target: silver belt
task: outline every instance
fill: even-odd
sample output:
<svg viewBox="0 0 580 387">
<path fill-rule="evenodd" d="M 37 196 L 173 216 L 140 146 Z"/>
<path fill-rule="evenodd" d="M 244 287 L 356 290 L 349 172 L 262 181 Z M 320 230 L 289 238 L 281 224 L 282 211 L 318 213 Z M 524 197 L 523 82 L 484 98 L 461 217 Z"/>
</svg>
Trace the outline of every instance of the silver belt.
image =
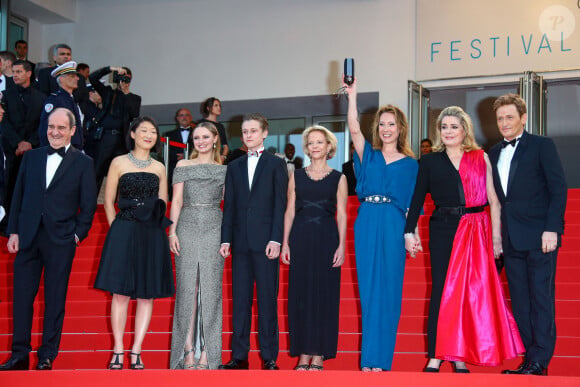
<svg viewBox="0 0 580 387">
<path fill-rule="evenodd" d="M 391 202 L 392 201 L 389 197 L 381 195 L 372 195 L 363 198 L 362 201 L 376 204 L 387 203 Z"/>
<path fill-rule="evenodd" d="M 215 204 L 211 203 L 184 203 L 182 207 L 214 207 L 218 208 L 219 206 Z"/>
</svg>

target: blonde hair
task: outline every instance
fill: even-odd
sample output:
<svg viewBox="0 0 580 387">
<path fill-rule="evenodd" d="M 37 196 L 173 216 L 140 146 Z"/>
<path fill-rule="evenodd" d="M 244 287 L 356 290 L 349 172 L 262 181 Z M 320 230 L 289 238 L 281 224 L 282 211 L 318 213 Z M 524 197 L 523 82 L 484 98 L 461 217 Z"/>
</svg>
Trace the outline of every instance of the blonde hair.
<svg viewBox="0 0 580 387">
<path fill-rule="evenodd" d="M 408 138 L 409 132 L 409 125 L 406 116 L 401 109 L 396 106 L 390 104 L 379 108 L 376 112 L 372 128 L 372 148 L 376 150 L 382 149 L 383 143 L 379 134 L 379 124 L 381 115 L 385 113 L 390 113 L 394 115 L 396 124 L 399 131 L 399 134 L 397 140 L 397 151 L 409 157 L 414 157 L 414 153 L 411 148 Z"/>
<path fill-rule="evenodd" d="M 219 133 L 215 125 L 210 122 L 202 122 L 197 125 L 192 132 L 192 136 L 198 128 L 205 128 L 209 130 L 217 140 L 212 150 L 212 157 L 214 161 L 218 164 L 222 164 L 221 155 L 221 144 L 220 140 Z M 199 155 L 198 151 L 197 151 L 194 146 L 189 158 L 190 160 L 196 159 Z"/>
<path fill-rule="evenodd" d="M 336 153 L 338 141 L 335 135 L 331 131 L 324 127 L 319 125 L 316 125 L 309 127 L 303 132 L 302 137 L 302 146 L 304 154 L 310 157 L 308 150 L 308 137 L 311 133 L 316 131 L 320 132 L 324 135 L 326 140 L 328 144 L 330 144 L 331 148 L 327 155 L 327 159 L 331 159 Z"/>
<path fill-rule="evenodd" d="M 480 148 L 475 139 L 474 134 L 472 121 L 470 117 L 461 107 L 455 106 L 450 106 L 443 109 L 439 115 L 436 122 L 436 136 L 432 151 L 442 151 L 446 149 L 441 139 L 441 127 L 442 121 L 446 116 L 456 117 L 459 121 L 465 133 L 462 145 L 462 149 L 467 152 L 470 151 L 480 149 Z"/>
</svg>

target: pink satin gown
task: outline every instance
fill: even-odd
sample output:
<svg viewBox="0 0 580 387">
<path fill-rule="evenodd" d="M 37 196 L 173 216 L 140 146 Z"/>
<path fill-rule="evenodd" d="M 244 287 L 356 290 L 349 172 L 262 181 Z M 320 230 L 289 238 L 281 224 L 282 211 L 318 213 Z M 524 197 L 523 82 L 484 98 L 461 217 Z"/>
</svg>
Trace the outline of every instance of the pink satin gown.
<svg viewBox="0 0 580 387">
<path fill-rule="evenodd" d="M 455 237 L 442 298 L 438 322 L 438 333 L 436 347 L 436 358 L 454 361 L 462 361 L 476 365 L 491 366 L 500 365 L 503 360 L 513 358 L 525 351 L 513 316 L 506 303 L 494 261 L 490 215 L 485 211 L 477 213 L 465 214 L 461 219 Z M 481 206 L 487 204 L 486 179 L 486 166 L 483 150 L 464 152 L 459 169 L 467 207 Z"/>
</svg>

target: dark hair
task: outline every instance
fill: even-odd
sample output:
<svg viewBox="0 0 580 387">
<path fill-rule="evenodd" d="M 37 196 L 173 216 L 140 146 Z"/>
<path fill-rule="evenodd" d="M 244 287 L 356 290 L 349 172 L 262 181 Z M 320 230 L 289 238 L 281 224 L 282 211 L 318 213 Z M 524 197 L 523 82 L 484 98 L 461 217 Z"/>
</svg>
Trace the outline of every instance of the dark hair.
<svg viewBox="0 0 580 387">
<path fill-rule="evenodd" d="M 251 121 L 249 120 L 254 120 L 259 122 L 262 129 L 262 131 L 267 131 L 269 127 L 268 120 L 262 114 L 258 113 L 249 113 L 244 116 L 242 122 Z"/>
<path fill-rule="evenodd" d="M 157 137 L 156 142 L 154 146 L 151 151 L 154 152 L 159 152 L 160 146 L 160 133 L 159 128 L 157 124 L 154 119 L 148 116 L 141 116 L 143 117 L 138 117 L 134 119 L 131 123 L 129 131 L 127 133 L 126 141 L 128 150 L 133 150 L 135 146 L 135 142 L 133 138 L 131 138 L 130 133 L 132 132 L 136 132 L 137 129 L 142 123 L 147 122 L 153 125 L 156 131 Z"/>
<path fill-rule="evenodd" d="M 210 97 L 203 101 L 200 106 L 200 112 L 202 116 L 207 117 L 209 114 L 213 105 L 216 100 L 221 103 L 221 102 L 218 98 L 214 97 Z"/>
<path fill-rule="evenodd" d="M 15 54 L 9 51 L 1 51 L 0 54 L 0 58 L 3 60 L 8 60 L 14 63 L 17 59 Z"/>
<path fill-rule="evenodd" d="M 420 144 L 423 144 L 425 142 L 429 143 L 430 147 L 431 146 L 433 145 L 432 141 L 428 138 L 425 138 L 421 140 Z"/>
<path fill-rule="evenodd" d="M 89 69 L 89 65 L 85 63 L 79 63 L 76 68 L 77 72 L 87 69 Z"/>
<path fill-rule="evenodd" d="M 527 113 L 527 109 L 526 104 L 522 97 L 517 94 L 513 94 L 509 93 L 511 94 L 506 94 L 499 97 L 494 101 L 493 107 L 495 113 L 501 106 L 510 105 L 514 104 L 520 116 L 520 117 Z"/>
<path fill-rule="evenodd" d="M 122 66 L 122 68 L 126 70 L 127 75 L 132 78 L 132 71 L 130 70 L 131 69 L 125 66 Z"/>
<path fill-rule="evenodd" d="M 21 65 L 26 72 L 30 71 L 30 72 L 32 71 L 32 67 L 30 62 L 26 60 L 16 60 L 12 65 L 13 67 L 17 65 Z"/>
<path fill-rule="evenodd" d="M 60 44 L 56 44 L 53 49 L 53 56 L 56 56 L 58 53 L 58 49 L 67 49 L 72 52 L 72 51 L 71 47 L 66 44 L 62 43 Z"/>
<path fill-rule="evenodd" d="M 22 40 L 17 40 L 14 45 L 14 48 L 16 48 L 18 44 L 24 44 L 28 46 L 28 45 L 27 41 L 20 39 Z"/>
</svg>

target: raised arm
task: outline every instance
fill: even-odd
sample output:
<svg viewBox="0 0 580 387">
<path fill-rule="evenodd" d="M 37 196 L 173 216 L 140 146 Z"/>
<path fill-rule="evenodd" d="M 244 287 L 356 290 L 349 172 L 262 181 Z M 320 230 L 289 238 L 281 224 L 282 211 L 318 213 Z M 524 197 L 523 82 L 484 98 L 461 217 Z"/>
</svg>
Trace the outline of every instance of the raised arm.
<svg viewBox="0 0 580 387">
<path fill-rule="evenodd" d="M 347 120 L 349 128 L 350 134 L 352 140 L 357 154 L 360 160 L 362 161 L 364 152 L 365 140 L 360 128 L 360 124 L 358 119 L 357 100 L 357 83 L 355 79 L 352 85 L 343 84 L 347 93 L 348 97 L 348 107 Z"/>
</svg>

